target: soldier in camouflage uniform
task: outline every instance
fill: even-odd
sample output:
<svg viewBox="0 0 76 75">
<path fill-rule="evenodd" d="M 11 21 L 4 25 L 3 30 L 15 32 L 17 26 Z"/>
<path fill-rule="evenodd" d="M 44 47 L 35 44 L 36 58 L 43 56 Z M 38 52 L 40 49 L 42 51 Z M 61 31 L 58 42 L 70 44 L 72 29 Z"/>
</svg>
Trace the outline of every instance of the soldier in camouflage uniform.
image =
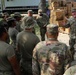
<svg viewBox="0 0 76 75">
<path fill-rule="evenodd" d="M 66 70 L 67 71 L 63 74 L 65 75 L 76 75 L 76 65 L 73 66 Z"/>
<path fill-rule="evenodd" d="M 64 74 L 65 75 L 76 75 L 76 43 L 74 46 L 75 50 L 74 55 L 74 61 L 71 62 L 70 67 L 71 68 L 68 68 Z"/>
<path fill-rule="evenodd" d="M 8 31 L 8 27 L 9 28 L 7 24 L 7 20 L 9 16 L 10 15 L 6 12 L 7 13 L 3 13 L 2 16 L 2 21 L 1 19 L 0 24 L 4 25 Z"/>
<path fill-rule="evenodd" d="M 31 17 L 34 21 L 35 22 L 33 28 L 32 32 L 35 34 L 35 27 L 34 29 L 35 25 L 37 25 L 36 21 L 33 16 L 33 11 L 32 10 L 28 10 L 27 13 L 29 14 L 22 19 L 23 20 L 25 20 L 25 24 L 29 17 L 30 18 Z M 22 25 L 21 24 L 21 28 L 24 29 L 24 26 Z"/>
<path fill-rule="evenodd" d="M 40 28 L 40 30 L 41 40 L 44 41 L 45 39 L 46 27 L 49 22 L 49 18 L 44 12 L 43 14 L 41 9 L 38 10 L 37 23 Z"/>
<path fill-rule="evenodd" d="M 28 18 L 27 21 L 25 19 L 23 20 L 22 24 L 24 26 L 24 30 L 17 35 L 17 47 L 18 47 L 18 51 L 20 51 L 20 54 L 21 54 L 21 67 L 22 67 L 22 73 L 23 73 L 23 75 L 32 75 L 32 52 L 36 44 L 39 42 L 39 38 L 35 34 L 32 33 L 32 30 L 34 26 L 34 20 L 31 17 Z M 26 22 L 25 21 L 26 21 Z M 23 24 L 24 24 L 24 25 Z"/>
<path fill-rule="evenodd" d="M 15 12 L 14 15 L 15 20 L 16 18 L 16 28 L 19 33 L 21 30 L 21 14 L 19 12 Z"/>
<path fill-rule="evenodd" d="M 33 54 L 33 58 L 32 65 L 33 75 L 63 75 L 65 70 L 66 69 L 67 69 L 69 63 L 68 62 L 70 61 L 70 57 L 69 50 L 67 48 L 66 44 L 62 43 L 57 40 L 58 34 L 58 26 L 56 25 L 48 25 L 47 28 L 47 34 L 48 40 L 46 41 L 42 41 L 36 45 L 36 47 L 34 49 Z"/>
<path fill-rule="evenodd" d="M 10 40 L 9 44 L 11 44 L 14 48 L 15 50 L 16 48 L 16 37 L 18 33 L 18 32 L 15 28 L 16 24 L 15 19 L 11 17 L 9 17 L 7 22 L 9 27 L 8 32 Z"/>
<path fill-rule="evenodd" d="M 20 70 L 19 64 L 18 64 L 14 50 L 12 46 L 6 43 L 6 42 L 8 38 L 8 34 L 6 29 L 7 28 L 0 25 L 0 75 L 21 75 Z"/>
<path fill-rule="evenodd" d="M 70 42 L 69 40 L 70 49 L 72 56 L 72 60 L 74 60 L 73 56 L 74 54 L 74 46 L 76 42 L 76 9 L 73 9 L 72 11 L 72 15 L 68 20 L 67 24 L 62 27 L 69 28 L 70 26 Z"/>
<path fill-rule="evenodd" d="M 74 56 L 74 61 L 71 62 L 70 67 L 71 68 L 69 68 L 65 71 L 64 75 L 76 75 L 76 50 Z"/>
<path fill-rule="evenodd" d="M 73 66 L 66 70 L 67 71 L 63 74 L 65 75 L 76 75 L 76 65 Z"/>
</svg>

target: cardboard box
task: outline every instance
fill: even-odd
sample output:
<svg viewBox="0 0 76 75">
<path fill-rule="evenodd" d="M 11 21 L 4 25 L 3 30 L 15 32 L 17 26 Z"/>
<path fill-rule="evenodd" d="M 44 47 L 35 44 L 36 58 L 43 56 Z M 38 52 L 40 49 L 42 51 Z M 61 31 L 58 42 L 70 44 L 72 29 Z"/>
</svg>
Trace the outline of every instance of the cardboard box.
<svg viewBox="0 0 76 75">
<path fill-rule="evenodd" d="M 59 28 L 59 32 L 60 32 L 64 33 L 65 29 L 66 28 L 60 27 Z"/>
<path fill-rule="evenodd" d="M 60 1 L 58 0 L 48 0 L 49 3 L 56 2 Z"/>
<path fill-rule="evenodd" d="M 57 10 L 55 13 L 56 17 L 56 21 L 59 21 L 64 20 L 64 16 L 65 16 L 64 10 L 58 9 Z"/>
<path fill-rule="evenodd" d="M 73 7 L 76 7 L 76 2 L 71 3 L 73 4 Z"/>
<path fill-rule="evenodd" d="M 65 23 L 65 21 L 63 20 L 59 21 L 57 21 L 57 25 L 60 26 L 64 25 Z"/>
<path fill-rule="evenodd" d="M 70 32 L 70 28 L 65 28 L 65 33 L 69 34 Z"/>
<path fill-rule="evenodd" d="M 50 21 L 51 24 L 57 24 L 57 22 L 58 21 L 54 20 L 54 18 L 51 18 Z"/>
<path fill-rule="evenodd" d="M 63 20 L 65 15 L 64 10 L 56 9 L 58 10 L 52 10 L 51 12 L 51 16 L 49 17 L 54 18 L 55 18 L 56 22 L 57 21 Z"/>
<path fill-rule="evenodd" d="M 67 10 L 70 11 L 72 10 L 72 4 L 67 4 Z"/>
<path fill-rule="evenodd" d="M 68 12 L 67 11 L 67 7 L 60 7 L 61 10 L 65 10 L 64 11 L 65 16 Z"/>
<path fill-rule="evenodd" d="M 52 2 L 51 5 L 53 7 L 59 7 L 59 6 L 58 2 Z"/>
</svg>

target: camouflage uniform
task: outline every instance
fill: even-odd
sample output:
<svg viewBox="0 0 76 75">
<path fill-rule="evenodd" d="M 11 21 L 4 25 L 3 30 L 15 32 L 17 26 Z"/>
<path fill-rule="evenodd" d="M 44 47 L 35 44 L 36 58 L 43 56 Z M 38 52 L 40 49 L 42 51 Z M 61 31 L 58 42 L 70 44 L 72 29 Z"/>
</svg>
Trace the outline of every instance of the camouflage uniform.
<svg viewBox="0 0 76 75">
<path fill-rule="evenodd" d="M 15 19 L 11 17 L 9 17 L 7 22 L 9 26 L 8 33 L 10 40 L 9 44 L 11 44 L 16 49 L 16 37 L 18 33 L 18 31 L 15 29 L 15 25 L 16 25 Z M 12 26 L 10 26 L 10 23 Z M 13 22 L 13 25 L 12 25 Z M 14 27 L 11 27 L 14 26 Z"/>
<path fill-rule="evenodd" d="M 69 66 L 70 68 L 69 68 L 65 71 L 64 75 L 76 75 L 76 51 L 75 51 L 75 53 L 74 53 L 74 61 L 71 62 L 70 66 Z M 75 49 L 76 50 L 76 49 Z"/>
<path fill-rule="evenodd" d="M 76 75 L 76 61 L 74 61 L 71 63 L 71 67 L 69 68 L 65 71 L 64 75 Z"/>
<path fill-rule="evenodd" d="M 37 25 L 36 21 L 33 16 L 26 16 L 21 20 L 23 21 L 24 19 L 26 25 L 26 21 L 30 18 L 34 20 L 34 25 L 32 29 L 34 30 L 32 31 L 35 35 L 35 27 L 34 29 L 35 25 Z M 32 10 L 28 10 L 28 12 L 33 13 L 33 11 Z M 24 25 L 22 23 L 21 28 L 24 29 Z M 30 22 L 31 22 L 31 21 L 30 20 Z"/>
<path fill-rule="evenodd" d="M 0 24 L 4 25 L 6 27 L 7 31 L 9 27 L 7 23 L 7 18 L 8 20 L 9 14 L 8 13 L 4 13 L 3 15 L 2 13 L 2 21 L 1 19 Z"/>
<path fill-rule="evenodd" d="M 39 25 L 40 29 L 41 40 L 44 41 L 45 39 L 46 27 L 49 22 L 49 17 L 44 13 L 42 13 L 42 10 L 39 10 L 38 13 L 39 13 L 37 17 L 37 24 Z"/>
<path fill-rule="evenodd" d="M 15 20 L 16 18 L 16 28 L 19 33 L 21 30 L 21 14 L 19 12 L 15 12 L 14 15 Z"/>
<path fill-rule="evenodd" d="M 21 32 L 17 35 L 17 42 L 18 50 L 20 51 L 21 57 L 21 63 L 22 71 L 23 75 L 32 75 L 32 62 L 31 64 L 32 60 L 32 52 L 35 46 L 39 41 L 39 39 L 36 35 L 29 31 L 31 27 L 32 30 L 33 25 L 30 25 L 35 23 L 33 22 L 34 20 L 30 18 L 29 18 L 26 23 L 27 24 L 23 24 L 26 26 L 24 26 L 25 30 Z M 31 23 L 30 21 L 31 19 Z M 24 21 L 22 22 L 24 23 Z"/>
<path fill-rule="evenodd" d="M 48 38 L 48 40 L 47 41 L 43 41 L 37 44 L 37 45 L 34 49 L 33 54 L 33 58 L 32 65 L 33 75 L 35 75 L 37 72 L 38 74 L 37 75 L 63 75 L 64 71 L 68 66 L 68 63 L 70 60 L 69 50 L 68 50 L 66 45 L 57 41 L 55 38 Z M 56 28 L 53 29 L 55 33 L 56 30 L 58 29 L 54 30 Z M 52 28 L 49 30 L 52 31 Z"/>
<path fill-rule="evenodd" d="M 76 42 L 76 19 L 72 16 L 71 16 L 67 23 L 64 27 L 68 28 L 69 26 L 70 28 L 70 40 L 69 41 L 70 49 L 72 56 L 72 60 L 74 60 L 73 54 L 74 56 L 74 46 Z"/>
</svg>

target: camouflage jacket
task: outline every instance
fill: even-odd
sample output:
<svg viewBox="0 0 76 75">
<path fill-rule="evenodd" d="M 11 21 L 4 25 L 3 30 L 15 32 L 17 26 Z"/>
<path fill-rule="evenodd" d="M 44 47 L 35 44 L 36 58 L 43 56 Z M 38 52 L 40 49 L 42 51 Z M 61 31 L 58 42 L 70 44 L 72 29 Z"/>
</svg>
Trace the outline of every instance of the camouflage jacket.
<svg viewBox="0 0 76 75">
<path fill-rule="evenodd" d="M 67 24 L 65 26 L 63 26 L 67 28 L 70 27 L 70 38 L 76 39 L 76 20 L 72 15 L 68 20 Z"/>
<path fill-rule="evenodd" d="M 69 67 L 65 72 L 64 75 L 76 75 L 76 59 L 75 57 L 74 61 L 72 61 Z M 75 53 L 75 55 L 76 55 L 76 54 Z"/>
<path fill-rule="evenodd" d="M 42 16 L 40 16 L 38 15 L 36 20 L 38 25 L 39 25 L 40 28 L 42 28 L 47 25 L 49 24 L 49 18 L 44 12 Z"/>
<path fill-rule="evenodd" d="M 37 75 L 35 74 L 40 75 L 63 75 L 64 71 L 67 67 L 68 62 L 70 61 L 70 57 L 69 50 L 68 50 L 66 45 L 57 41 L 57 40 L 53 41 L 45 41 L 41 42 L 38 44 L 37 45 L 34 49 L 33 54 L 33 58 L 32 65 L 33 75 Z"/>
<path fill-rule="evenodd" d="M 64 75 L 76 75 L 76 65 L 75 65 L 71 67 L 65 71 Z"/>
</svg>

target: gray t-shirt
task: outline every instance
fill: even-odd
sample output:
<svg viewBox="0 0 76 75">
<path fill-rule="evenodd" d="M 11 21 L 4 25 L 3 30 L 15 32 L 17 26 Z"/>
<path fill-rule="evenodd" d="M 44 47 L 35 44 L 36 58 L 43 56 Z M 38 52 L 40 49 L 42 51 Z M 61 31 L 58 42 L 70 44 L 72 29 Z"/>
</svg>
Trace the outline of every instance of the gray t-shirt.
<svg viewBox="0 0 76 75">
<path fill-rule="evenodd" d="M 16 21 L 16 28 L 19 33 L 21 30 L 21 26 L 20 28 L 21 24 L 21 21 Z"/>
<path fill-rule="evenodd" d="M 7 60 L 9 59 L 15 55 L 14 49 L 8 44 L 2 41 L 0 41 L 0 70 L 3 71 L 11 71 L 12 69 L 12 67 L 9 61 Z"/>
<path fill-rule="evenodd" d="M 14 28 L 10 27 L 8 31 L 8 32 L 10 39 L 10 45 L 11 43 L 14 47 L 16 44 L 16 37 L 18 33 L 18 31 Z"/>
<path fill-rule="evenodd" d="M 39 41 L 39 38 L 31 32 L 24 31 L 20 32 L 17 36 L 17 43 L 21 52 L 23 60 L 24 58 L 24 61 L 27 57 L 28 61 L 31 56 L 32 56 L 32 52 L 34 48 Z M 28 53 L 30 56 L 28 58 Z"/>
<path fill-rule="evenodd" d="M 29 72 L 27 73 L 32 73 L 32 53 L 34 48 L 39 41 L 39 38 L 34 34 L 31 32 L 24 31 L 20 32 L 17 36 L 17 40 L 18 48 L 20 50 L 21 56 L 21 66 L 27 71 Z"/>
</svg>

